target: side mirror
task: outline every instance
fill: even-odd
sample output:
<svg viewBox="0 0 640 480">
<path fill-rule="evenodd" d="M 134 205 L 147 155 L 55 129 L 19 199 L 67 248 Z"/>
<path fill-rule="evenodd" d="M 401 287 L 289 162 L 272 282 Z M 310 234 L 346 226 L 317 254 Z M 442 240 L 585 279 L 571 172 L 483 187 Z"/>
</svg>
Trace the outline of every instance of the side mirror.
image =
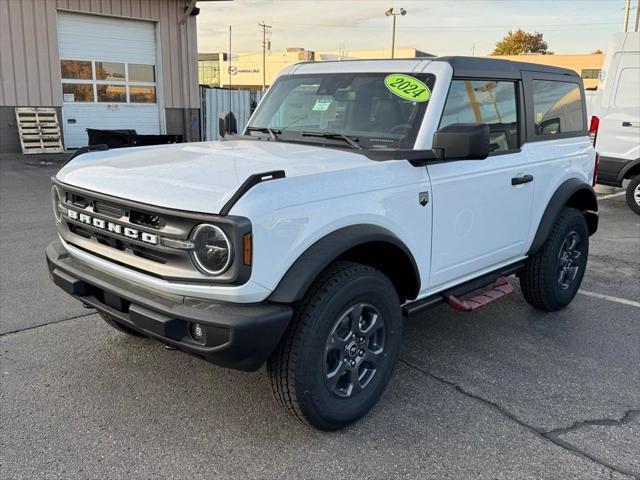
<svg viewBox="0 0 640 480">
<path fill-rule="evenodd" d="M 237 123 L 236 118 L 233 112 L 229 111 L 228 112 L 224 112 L 219 115 L 218 130 L 219 136 L 222 138 L 226 136 L 226 134 L 237 134 Z"/>
<path fill-rule="evenodd" d="M 433 134 L 432 149 L 441 151 L 443 160 L 478 160 L 485 159 L 489 154 L 491 150 L 490 145 L 490 130 L 488 124 L 478 123 L 459 123 L 449 125 L 440 129 Z"/>
</svg>

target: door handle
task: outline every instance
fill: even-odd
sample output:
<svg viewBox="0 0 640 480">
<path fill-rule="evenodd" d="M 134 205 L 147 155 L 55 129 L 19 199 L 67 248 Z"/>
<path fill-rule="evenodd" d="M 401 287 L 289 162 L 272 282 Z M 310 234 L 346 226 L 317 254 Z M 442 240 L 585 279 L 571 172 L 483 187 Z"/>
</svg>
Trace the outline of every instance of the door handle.
<svg viewBox="0 0 640 480">
<path fill-rule="evenodd" d="M 522 176 L 512 178 L 511 181 L 512 186 L 514 186 L 528 183 L 533 181 L 534 177 L 531 175 L 527 174 Z"/>
<path fill-rule="evenodd" d="M 640 123 L 635 122 L 623 121 L 622 124 L 623 127 L 636 127 L 636 128 L 640 127 Z"/>
</svg>

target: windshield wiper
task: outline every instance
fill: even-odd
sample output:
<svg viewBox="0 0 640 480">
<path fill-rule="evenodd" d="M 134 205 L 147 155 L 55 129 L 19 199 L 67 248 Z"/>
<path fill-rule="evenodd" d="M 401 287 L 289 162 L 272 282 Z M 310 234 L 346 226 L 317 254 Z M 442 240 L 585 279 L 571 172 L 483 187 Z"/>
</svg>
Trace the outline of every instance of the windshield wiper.
<svg viewBox="0 0 640 480">
<path fill-rule="evenodd" d="M 350 137 L 346 135 L 340 133 L 334 132 L 304 132 L 304 131 L 300 133 L 302 136 L 317 137 L 331 139 L 340 139 L 344 141 L 348 144 L 355 149 L 362 150 L 362 146 L 358 142 L 358 138 Z"/>
<path fill-rule="evenodd" d="M 277 141 L 278 139 L 277 135 L 281 134 L 281 131 L 276 129 L 272 129 L 268 127 L 261 127 L 249 126 L 245 129 L 248 131 L 256 131 L 264 133 L 267 133 L 272 141 Z"/>
</svg>

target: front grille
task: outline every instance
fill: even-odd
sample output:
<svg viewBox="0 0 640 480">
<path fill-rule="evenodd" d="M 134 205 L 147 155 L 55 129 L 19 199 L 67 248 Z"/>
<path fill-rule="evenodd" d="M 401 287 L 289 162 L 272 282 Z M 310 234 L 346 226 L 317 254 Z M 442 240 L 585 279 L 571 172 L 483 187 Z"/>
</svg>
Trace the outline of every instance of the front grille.
<svg viewBox="0 0 640 480">
<path fill-rule="evenodd" d="M 53 179 L 60 192 L 64 205 L 62 220 L 58 225 L 58 231 L 64 241 L 82 251 L 121 266 L 164 279 L 179 281 L 236 284 L 243 284 L 250 278 L 251 266 L 246 266 L 240 262 L 233 262 L 227 271 L 215 278 L 203 273 L 194 265 L 189 251 L 181 246 L 188 245 L 191 232 L 196 226 L 203 223 L 212 223 L 221 228 L 229 238 L 234 252 L 243 252 L 243 237 L 251 234 L 251 224 L 247 218 L 186 212 L 148 205 L 137 202 L 88 191 L 61 183 Z"/>
</svg>

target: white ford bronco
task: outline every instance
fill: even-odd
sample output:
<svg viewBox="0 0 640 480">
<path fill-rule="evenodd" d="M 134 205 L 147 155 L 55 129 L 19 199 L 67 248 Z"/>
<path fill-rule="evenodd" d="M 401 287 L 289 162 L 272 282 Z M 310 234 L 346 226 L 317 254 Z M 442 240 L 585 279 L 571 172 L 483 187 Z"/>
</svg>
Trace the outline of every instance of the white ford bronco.
<svg viewBox="0 0 640 480">
<path fill-rule="evenodd" d="M 221 366 L 254 372 L 266 362 L 276 401 L 291 415 L 319 429 L 334 430 L 354 422 L 372 408 L 387 385 L 399 353 L 404 318 L 445 302 L 459 311 L 472 311 L 512 291 L 507 276 L 516 275 L 526 302 L 539 310 L 556 311 L 573 301 L 587 266 L 589 238 L 598 228 L 598 205 L 592 188 L 597 158 L 588 135 L 582 81 L 573 71 L 530 64 L 479 58 L 448 57 L 428 59 L 347 61 L 297 64 L 285 70 L 273 84 L 241 134 L 228 134 L 224 141 L 92 151 L 77 155 L 53 177 L 52 200 L 59 238 L 45 251 L 52 279 L 61 289 L 99 312 L 107 323 L 126 334 L 147 336 Z M 220 120 L 222 130 L 233 132 L 234 116 L 226 113 Z"/>
</svg>

